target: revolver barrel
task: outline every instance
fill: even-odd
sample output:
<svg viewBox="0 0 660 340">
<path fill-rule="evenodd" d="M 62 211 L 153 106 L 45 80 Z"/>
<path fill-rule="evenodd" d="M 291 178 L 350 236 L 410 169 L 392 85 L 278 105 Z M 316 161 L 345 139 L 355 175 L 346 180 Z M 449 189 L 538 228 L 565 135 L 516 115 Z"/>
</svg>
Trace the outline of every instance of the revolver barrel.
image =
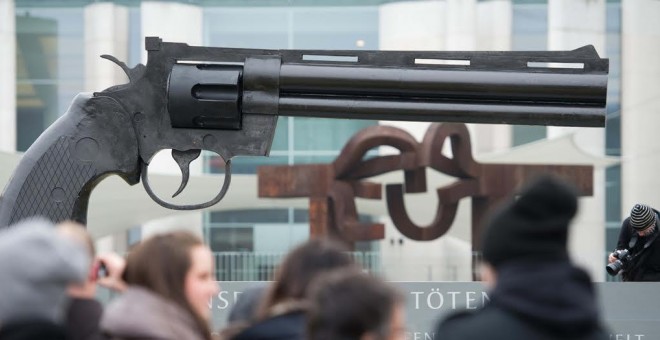
<svg viewBox="0 0 660 340">
<path fill-rule="evenodd" d="M 367 96 L 389 98 L 416 98 L 443 101 L 488 101 L 556 103 L 565 105 L 578 104 L 601 106 L 605 105 L 606 86 L 607 80 L 606 75 L 599 75 L 568 73 L 541 73 L 530 70 L 514 71 L 487 71 L 427 69 L 407 69 L 297 65 L 282 65 L 280 79 L 281 95 L 354 96 Z"/>
<path fill-rule="evenodd" d="M 265 114 L 286 116 L 386 120 L 601 127 L 605 125 L 608 66 L 608 59 L 600 59 L 592 45 L 571 51 L 531 52 L 448 52 L 400 51 L 315 51 L 293 50 L 201 49 L 182 45 L 162 43 L 172 50 L 177 63 L 173 67 L 168 83 L 169 109 L 173 127 L 241 130 L 242 114 Z M 341 60 L 304 58 L 329 54 Z M 202 60 L 197 64 L 190 65 L 190 60 Z M 190 116 L 191 112 L 200 112 L 199 116 Z M 177 61 L 189 61 L 183 65 Z"/>
<path fill-rule="evenodd" d="M 336 118 L 347 118 L 444 122 L 498 123 L 535 125 L 603 126 L 604 122 L 607 74 L 544 73 L 525 70 L 519 71 L 487 71 L 427 69 L 412 69 L 319 66 L 301 65 L 281 65 L 279 115 Z"/>
</svg>

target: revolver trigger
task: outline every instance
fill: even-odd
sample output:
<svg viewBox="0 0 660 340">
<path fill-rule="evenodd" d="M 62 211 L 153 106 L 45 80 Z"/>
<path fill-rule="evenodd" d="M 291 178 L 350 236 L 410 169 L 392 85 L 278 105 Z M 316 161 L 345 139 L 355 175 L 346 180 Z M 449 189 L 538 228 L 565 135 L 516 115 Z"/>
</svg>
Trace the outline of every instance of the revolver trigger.
<svg viewBox="0 0 660 340">
<path fill-rule="evenodd" d="M 182 175 L 182 181 L 178 190 L 174 193 L 172 197 L 175 197 L 185 189 L 189 180 L 189 176 L 190 172 L 189 167 L 192 161 L 199 157 L 201 150 L 199 149 L 194 149 L 185 151 L 181 151 L 172 149 L 172 156 L 175 161 L 178 165 L 181 171 Z"/>
</svg>

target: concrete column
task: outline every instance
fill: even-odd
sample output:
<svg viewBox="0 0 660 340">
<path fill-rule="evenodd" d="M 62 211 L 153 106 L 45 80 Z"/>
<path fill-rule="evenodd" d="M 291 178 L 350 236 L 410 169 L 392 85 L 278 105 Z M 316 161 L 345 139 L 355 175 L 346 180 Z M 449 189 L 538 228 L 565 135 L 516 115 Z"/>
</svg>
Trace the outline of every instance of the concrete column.
<svg viewBox="0 0 660 340">
<path fill-rule="evenodd" d="M 383 5 L 379 7 L 379 49 L 384 50 L 423 50 L 438 51 L 444 48 L 445 33 L 446 29 L 445 20 L 445 14 L 446 6 L 444 1 L 411 1 L 409 2 L 396 2 Z"/>
<path fill-rule="evenodd" d="M 380 49 L 389 50 L 472 50 L 476 49 L 477 33 L 477 0 L 446 0 L 444 1 L 412 1 L 393 3 L 382 5 L 380 9 Z M 471 258 L 469 248 L 469 228 L 457 227 L 448 234 L 439 239 L 429 242 L 416 242 L 405 237 L 393 226 L 389 218 L 383 217 L 383 221 L 386 227 L 386 242 L 382 243 L 381 251 L 386 275 L 401 280 L 471 280 Z M 420 142 L 430 123 L 402 122 L 384 122 L 380 123 L 404 128 Z M 411 195 L 419 200 L 421 196 L 432 211 L 437 204 L 437 197 L 430 187 L 426 193 Z M 459 215 L 469 216 L 469 202 L 461 204 Z M 414 215 L 415 222 L 424 225 L 431 221 Z M 431 219 L 436 214 L 431 212 L 426 217 Z M 390 148 L 380 152 L 384 154 L 391 152 Z M 425 260 L 420 260 L 422 254 L 426 254 Z M 451 153 L 448 142 L 446 152 Z"/>
<path fill-rule="evenodd" d="M 513 10 L 511 0 L 493 0 L 478 2 L 476 7 L 477 13 L 477 24 L 476 47 L 477 50 L 507 51 L 511 49 L 512 39 Z M 503 124 L 499 125 L 491 124 L 472 124 L 472 142 L 475 154 L 479 154 L 504 151 L 510 148 L 512 143 L 512 126 Z"/>
<path fill-rule="evenodd" d="M 203 44 L 203 15 L 202 8 L 198 6 L 172 2 L 160 1 L 143 1 L 141 4 L 141 30 L 143 38 L 149 36 L 157 36 L 168 42 L 178 42 L 185 43 L 189 45 L 200 46 Z M 150 172 L 157 173 L 180 174 L 180 170 L 172 159 L 169 152 L 162 152 L 157 154 L 150 164 Z M 201 158 L 191 163 L 191 174 L 200 174 L 202 171 L 202 163 Z M 144 39 L 142 39 L 142 63 L 146 65 L 147 61 L 147 54 L 144 48 Z"/>
<path fill-rule="evenodd" d="M 446 0 L 445 20 L 446 24 L 446 42 L 445 49 L 452 51 L 468 51 L 476 49 L 477 17 L 477 0 Z"/>
<path fill-rule="evenodd" d="M 165 1 L 142 1 L 140 10 L 141 14 L 141 27 L 142 41 L 141 45 L 142 55 L 142 63 L 147 65 L 147 53 L 144 48 L 144 37 L 151 36 L 157 36 L 168 42 L 179 42 L 194 46 L 203 46 L 203 12 L 201 6 Z M 189 214 L 179 214 L 146 223 L 142 227 L 142 233 L 143 239 L 155 233 L 184 228 L 202 235 L 202 212 L 196 211 Z M 180 175 L 180 170 L 170 155 L 170 151 L 160 151 L 149 164 L 150 173 L 163 173 Z M 190 164 L 190 173 L 194 176 L 202 173 L 203 164 L 202 156 Z M 163 192 L 156 187 L 157 192 Z M 188 202 L 192 204 L 201 202 Z M 164 200 L 166 196 L 161 196 Z"/>
<path fill-rule="evenodd" d="M 606 274 L 604 269 L 605 261 L 605 175 L 605 168 L 594 168 L 594 174 L 593 179 L 594 185 L 592 197 L 583 197 L 579 199 L 579 210 L 577 215 L 572 222 L 572 226 L 569 231 L 569 253 L 574 261 L 588 271 L 593 281 L 605 281 Z"/>
<path fill-rule="evenodd" d="M 84 7 L 85 28 L 84 32 L 85 54 L 85 91 L 101 91 L 111 86 L 125 83 L 129 80 L 120 67 L 107 60 L 100 58 L 100 55 L 107 54 L 112 55 L 121 61 L 127 62 L 128 56 L 128 34 L 129 20 L 128 11 L 126 7 L 107 2 L 101 2 L 88 5 Z"/>
<path fill-rule="evenodd" d="M 412 1 L 408 2 L 396 2 L 382 5 L 379 10 L 379 50 L 417 50 L 440 51 L 444 50 L 446 38 L 446 19 L 445 14 L 447 6 L 444 1 Z M 420 141 L 430 123 L 410 122 L 398 122 L 382 121 L 381 124 L 400 127 L 408 131 Z"/>
<path fill-rule="evenodd" d="M 660 1 L 650 0 L 622 0 L 622 7 L 622 128 L 621 126 L 623 160 L 622 165 L 622 204 L 623 216 L 627 216 L 633 204 L 639 202 L 660 207 L 660 196 L 657 191 L 660 186 L 660 177 L 657 172 L 660 167 L 660 138 L 658 138 L 658 128 L 660 124 L 660 66 L 659 60 L 660 48 Z"/>
<path fill-rule="evenodd" d="M 605 57 L 606 19 L 606 11 L 605 0 L 549 0 L 548 7 L 548 50 L 571 50 L 587 45 L 593 45 L 601 57 Z M 570 247 L 574 260 L 584 266 L 590 273 L 593 279 L 599 281 L 605 280 L 603 272 L 605 239 L 604 233 L 605 217 L 605 178 L 604 169 L 598 167 L 594 172 L 594 196 L 580 199 L 580 211 L 571 230 Z M 604 156 L 605 144 L 605 128 L 552 127 L 548 127 L 548 138 L 555 138 L 568 134 L 573 134 L 572 138 L 577 146 L 589 154 Z"/>
<path fill-rule="evenodd" d="M 605 54 L 606 23 L 605 19 L 606 13 L 605 0 L 549 0 L 548 7 L 548 50 L 571 50 L 587 45 L 593 45 L 602 58 Z M 604 154 L 604 129 L 568 127 L 548 127 L 548 138 L 554 138 L 569 133 L 579 131 L 579 145 L 586 148 L 589 152 L 600 155 Z"/>
<path fill-rule="evenodd" d="M 477 27 L 476 48 L 479 50 L 511 50 L 512 41 L 513 8 L 511 0 L 491 0 L 487 1 L 482 1 L 477 4 Z"/>
<path fill-rule="evenodd" d="M 446 0 L 446 5 L 445 16 L 446 28 L 445 37 L 446 41 L 444 49 L 448 51 L 471 51 L 476 49 L 477 37 L 477 0 Z M 475 124 L 468 124 L 468 128 L 473 139 L 477 140 L 479 134 Z M 484 129 L 482 125 L 479 129 Z"/>
<path fill-rule="evenodd" d="M 198 46 L 202 45 L 203 31 L 203 13 L 201 7 L 194 5 L 162 1 L 143 1 L 141 4 L 141 31 L 143 37 L 152 36 L 157 36 L 168 42 L 180 42 Z M 146 64 L 147 54 L 144 50 L 144 39 L 142 42 L 142 62 Z"/>
<path fill-rule="evenodd" d="M 16 148 L 16 45 L 15 10 L 14 4 L 14 0 L 0 0 L 0 47 L 0 88 L 0 151 L 11 152 L 15 152 Z"/>
</svg>

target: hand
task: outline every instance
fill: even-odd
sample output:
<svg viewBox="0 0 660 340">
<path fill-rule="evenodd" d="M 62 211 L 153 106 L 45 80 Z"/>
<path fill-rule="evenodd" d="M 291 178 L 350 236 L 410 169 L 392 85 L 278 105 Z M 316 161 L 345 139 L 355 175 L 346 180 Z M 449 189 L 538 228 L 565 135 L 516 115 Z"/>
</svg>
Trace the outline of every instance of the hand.
<svg viewBox="0 0 660 340">
<path fill-rule="evenodd" d="M 97 284 L 110 289 L 120 292 L 124 291 L 128 285 L 121 279 L 126 265 L 126 262 L 124 258 L 115 253 L 107 253 L 97 256 L 96 260 L 103 263 L 107 272 L 107 276 L 97 278 Z"/>
<path fill-rule="evenodd" d="M 610 253 L 608 257 L 608 263 L 612 263 L 616 261 L 617 259 L 614 255 L 614 253 Z"/>
</svg>

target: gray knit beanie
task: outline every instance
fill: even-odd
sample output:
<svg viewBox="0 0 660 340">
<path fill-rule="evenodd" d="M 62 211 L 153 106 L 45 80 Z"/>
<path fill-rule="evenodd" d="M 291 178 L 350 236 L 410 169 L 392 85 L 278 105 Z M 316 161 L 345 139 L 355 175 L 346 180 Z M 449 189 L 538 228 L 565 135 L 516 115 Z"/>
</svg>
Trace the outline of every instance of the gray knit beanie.
<svg viewBox="0 0 660 340">
<path fill-rule="evenodd" d="M 66 304 L 68 300 L 66 290 L 70 283 L 83 282 L 88 271 L 91 259 L 82 246 L 58 234 L 52 223 L 42 219 L 30 219 L 0 231 L 0 325 L 23 320 L 42 320 L 61 323 Z"/>
<path fill-rule="evenodd" d="M 641 231 L 652 225 L 656 222 L 656 215 L 652 208 L 647 205 L 641 204 L 635 204 L 631 211 L 630 216 L 630 223 L 631 227 L 638 231 Z"/>
</svg>

